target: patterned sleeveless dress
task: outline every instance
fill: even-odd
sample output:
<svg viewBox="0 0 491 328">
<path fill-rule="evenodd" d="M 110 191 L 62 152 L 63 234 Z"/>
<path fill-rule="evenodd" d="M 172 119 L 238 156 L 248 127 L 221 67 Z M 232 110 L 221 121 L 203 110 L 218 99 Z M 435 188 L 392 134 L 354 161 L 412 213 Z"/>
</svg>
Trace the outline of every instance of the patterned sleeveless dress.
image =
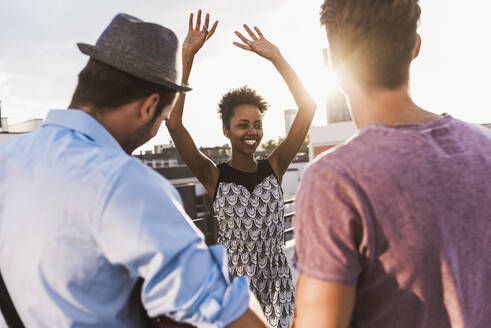
<svg viewBox="0 0 491 328">
<path fill-rule="evenodd" d="M 213 203 L 214 210 L 218 220 L 218 243 L 224 245 L 228 254 L 228 265 L 232 276 L 249 276 L 250 288 L 254 293 L 261 304 L 265 315 L 271 328 L 288 327 L 293 316 L 294 305 L 294 291 L 291 272 L 283 249 L 284 235 L 284 210 L 283 193 L 280 185 L 268 160 L 259 160 L 257 172 L 243 172 L 235 169 L 225 163 L 218 164 L 219 178 Z"/>
</svg>

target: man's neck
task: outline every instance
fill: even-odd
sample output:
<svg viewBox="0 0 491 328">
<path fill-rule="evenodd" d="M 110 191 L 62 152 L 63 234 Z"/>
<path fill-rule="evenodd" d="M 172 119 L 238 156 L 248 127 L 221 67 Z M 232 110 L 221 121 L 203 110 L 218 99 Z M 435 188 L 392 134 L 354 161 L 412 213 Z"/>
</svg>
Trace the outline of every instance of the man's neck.
<svg viewBox="0 0 491 328">
<path fill-rule="evenodd" d="M 131 133 L 128 133 L 130 127 L 126 124 L 127 120 L 123 119 L 126 113 L 120 110 L 118 111 L 114 110 L 103 114 L 98 114 L 99 111 L 87 106 L 79 106 L 78 110 L 79 109 L 90 115 L 100 123 L 115 139 L 120 145 L 125 152 L 131 155 L 132 151 L 136 148 L 133 144 L 132 140 L 130 140 Z"/>
<path fill-rule="evenodd" d="M 393 126 L 399 125 L 416 124 L 433 120 L 439 118 L 440 116 L 427 111 L 416 105 L 409 96 L 407 86 L 392 90 L 386 89 L 380 89 L 368 91 L 356 87 L 348 92 L 353 118 L 358 129 L 360 129 L 370 124 L 376 123 Z"/>
</svg>

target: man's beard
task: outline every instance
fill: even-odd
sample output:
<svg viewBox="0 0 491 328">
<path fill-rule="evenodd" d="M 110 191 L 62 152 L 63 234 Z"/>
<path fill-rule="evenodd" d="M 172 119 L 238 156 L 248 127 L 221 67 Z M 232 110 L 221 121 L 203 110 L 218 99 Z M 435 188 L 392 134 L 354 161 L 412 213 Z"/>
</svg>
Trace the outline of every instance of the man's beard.
<svg viewBox="0 0 491 328">
<path fill-rule="evenodd" d="M 134 133 L 130 136 L 127 139 L 122 147 L 127 154 L 131 155 L 134 150 L 142 145 L 148 141 L 152 138 L 152 129 L 155 122 L 155 118 L 142 126 L 136 129 Z"/>
</svg>

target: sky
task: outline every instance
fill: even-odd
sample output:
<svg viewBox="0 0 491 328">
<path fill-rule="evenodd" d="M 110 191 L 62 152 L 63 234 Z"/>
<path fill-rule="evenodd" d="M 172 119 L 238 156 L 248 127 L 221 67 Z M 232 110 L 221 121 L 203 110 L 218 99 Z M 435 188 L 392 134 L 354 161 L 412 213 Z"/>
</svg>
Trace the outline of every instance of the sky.
<svg viewBox="0 0 491 328">
<path fill-rule="evenodd" d="M 68 107 L 77 79 L 77 75 L 89 59 L 76 48 L 76 42 L 94 44 L 103 30 L 117 13 L 124 12 L 152 22 L 158 23 L 174 30 L 182 41 L 186 36 L 189 13 L 202 9 L 211 13 L 211 20 L 219 19 L 217 31 L 196 56 L 189 83 L 194 90 L 187 95 L 184 122 L 198 146 L 211 146 L 227 144 L 227 140 L 221 133 L 221 122 L 216 111 L 221 95 L 231 89 L 247 84 L 264 96 L 271 106 L 264 118 L 264 141 L 285 135 L 283 110 L 296 107 L 287 87 L 270 62 L 254 54 L 235 47 L 232 42 L 238 40 L 233 31 L 241 30 L 244 23 L 259 27 L 267 39 L 274 43 L 297 72 L 307 89 L 319 106 L 312 125 L 326 125 L 326 97 L 335 87 L 335 80 L 329 67 L 323 63 L 322 49 L 327 47 L 325 33 L 319 22 L 319 10 L 322 0 L 147 0 L 143 1 L 121 0 L 86 0 L 82 1 L 42 0 L 0 0 L 0 99 L 2 103 L 2 115 L 12 123 L 34 118 L 44 118 L 49 110 Z M 421 0 L 422 15 L 419 27 L 422 43 L 420 55 L 412 64 L 410 92 L 417 104 L 435 113 L 447 113 L 457 118 L 477 123 L 491 123 L 491 112 L 489 82 L 491 75 L 491 44 L 489 40 L 491 3 L 480 0 Z M 152 149 L 155 144 L 169 143 L 170 137 L 163 124 L 156 137 L 136 151 Z"/>
</svg>

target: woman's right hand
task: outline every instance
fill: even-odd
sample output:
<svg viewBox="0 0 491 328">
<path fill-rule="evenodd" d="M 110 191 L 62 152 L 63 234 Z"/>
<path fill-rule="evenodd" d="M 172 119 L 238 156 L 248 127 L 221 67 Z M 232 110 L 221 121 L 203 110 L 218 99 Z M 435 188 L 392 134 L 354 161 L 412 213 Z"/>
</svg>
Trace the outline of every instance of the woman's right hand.
<svg viewBox="0 0 491 328">
<path fill-rule="evenodd" d="M 183 57 L 188 56 L 194 57 L 194 56 L 200 49 L 207 40 L 213 35 L 218 24 L 218 20 L 215 22 L 210 30 L 208 30 L 210 18 L 210 16 L 208 12 L 205 17 L 205 22 L 201 28 L 201 14 L 202 12 L 200 8 L 197 14 L 196 24 L 194 26 L 193 17 L 193 13 L 190 14 L 189 19 L 189 26 L 188 33 L 183 43 L 182 48 L 182 53 Z"/>
<path fill-rule="evenodd" d="M 233 42 L 233 44 L 245 50 L 251 51 L 273 62 L 282 56 L 279 50 L 276 46 L 266 39 L 258 27 L 253 27 L 257 35 L 245 24 L 243 26 L 250 36 L 252 40 L 249 40 L 245 37 L 239 32 L 235 30 L 235 34 L 239 37 L 243 44 L 237 42 Z"/>
</svg>

